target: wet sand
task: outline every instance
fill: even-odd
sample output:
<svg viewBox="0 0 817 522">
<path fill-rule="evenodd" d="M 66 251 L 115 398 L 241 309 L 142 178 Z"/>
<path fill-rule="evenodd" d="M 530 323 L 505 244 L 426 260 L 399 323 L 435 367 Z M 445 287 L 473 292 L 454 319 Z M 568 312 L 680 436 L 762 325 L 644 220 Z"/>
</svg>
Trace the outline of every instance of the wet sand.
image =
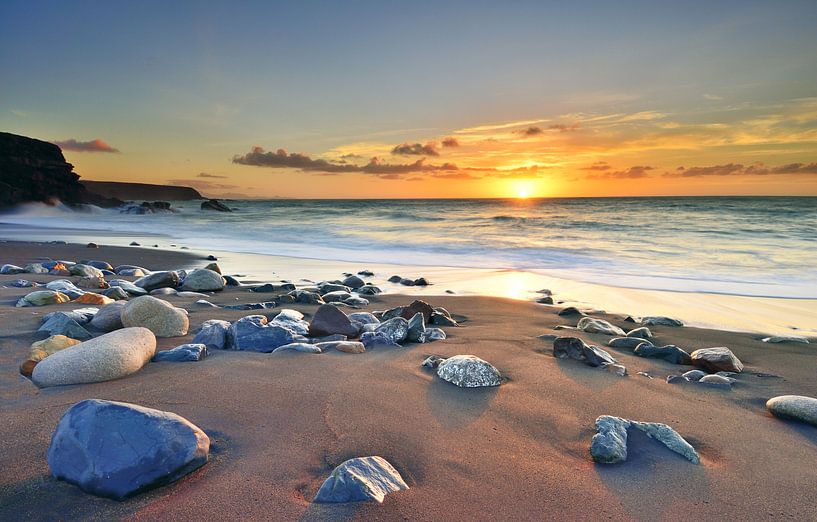
<svg viewBox="0 0 817 522">
<path fill-rule="evenodd" d="M 691 369 L 610 349 L 631 374 L 624 378 L 575 362 L 554 359 L 550 343 L 536 338 L 560 324 L 574 325 L 578 317 L 559 317 L 558 308 L 510 299 L 469 296 L 437 296 L 426 298 L 432 305 L 445 307 L 463 322 L 460 328 L 446 328 L 448 340 L 396 348 L 377 347 L 358 355 L 335 352 L 320 354 L 213 351 L 198 363 L 152 363 L 131 377 L 107 382 L 39 390 L 17 372 L 44 313 L 79 308 L 72 304 L 16 309 L 12 304 L 31 289 L 0 288 L 0 441 L 0 520 L 107 519 L 156 519 L 371 520 L 716 519 L 817 518 L 812 492 L 817 484 L 817 428 L 774 418 L 764 409 L 766 399 L 783 393 L 817 396 L 814 345 L 767 345 L 757 335 L 691 328 L 652 327 L 657 344 L 675 344 L 687 350 L 727 345 L 747 366 L 730 392 L 694 384 L 668 385 L 664 377 Z M 61 414 L 75 402 L 89 398 L 119 400 L 178 413 L 205 430 L 212 440 L 210 463 L 178 482 L 121 502 L 94 497 L 50 476 L 44 453 Z M 348 457 L 382 455 L 395 466 L 412 489 L 387 496 L 383 504 L 314 505 L 309 502 L 332 469 Z M 697 467 L 653 441 L 631 433 L 628 462 L 611 466 L 593 464 L 588 451 L 595 417 L 605 414 L 669 424 L 694 445 L 703 460 Z M 75 260 L 87 258 L 142 265 L 152 269 L 190 268 L 207 264 L 198 254 L 144 249 L 8 243 L 0 245 L 0 263 L 24 264 L 42 256 Z M 427 355 L 474 354 L 496 365 L 508 381 L 493 389 L 461 389 L 444 382 L 419 365 Z M 190 311 L 191 333 L 206 319 L 235 319 L 258 312 L 202 308 L 193 298 L 168 297 L 169 301 Z M 209 299 L 218 304 L 266 301 L 272 296 L 231 288 Z M 412 296 L 374 296 L 366 310 L 381 310 L 412 301 Z M 568 332 L 602 347 L 608 336 Z M 159 349 L 172 348 L 193 338 L 159 339 Z M 0 280 L 26 278 L 44 282 L 56 277 L 27 275 L 0 276 Z M 598 314 L 627 330 L 623 316 Z M 309 316 L 317 306 L 293 305 Z"/>
</svg>

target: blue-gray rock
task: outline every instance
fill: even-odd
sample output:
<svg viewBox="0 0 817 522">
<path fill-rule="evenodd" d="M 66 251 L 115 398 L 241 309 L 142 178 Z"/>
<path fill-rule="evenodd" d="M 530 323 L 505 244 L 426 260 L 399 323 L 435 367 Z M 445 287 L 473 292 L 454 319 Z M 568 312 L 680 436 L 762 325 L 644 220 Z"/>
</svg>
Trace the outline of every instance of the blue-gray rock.
<svg viewBox="0 0 817 522">
<path fill-rule="evenodd" d="M 407 320 L 401 317 L 394 317 L 384 322 L 383 322 L 376 326 L 374 333 L 384 336 L 391 340 L 395 344 L 399 344 L 405 340 L 407 335 L 409 324 Z"/>
<path fill-rule="evenodd" d="M 685 365 L 691 365 L 691 357 L 686 351 L 674 345 L 669 345 L 661 347 L 657 347 L 649 343 L 640 343 L 635 349 L 633 353 L 637 356 L 641 357 L 661 359 L 674 364 Z"/>
<path fill-rule="evenodd" d="M 318 284 L 318 290 L 321 295 L 329 293 L 334 292 L 340 291 L 349 293 L 353 290 L 351 287 L 344 285 L 340 283 L 328 282 L 322 282 Z"/>
<path fill-rule="evenodd" d="M 382 293 L 382 290 L 378 287 L 370 284 L 366 284 L 355 291 L 360 295 L 376 295 Z"/>
<path fill-rule="evenodd" d="M 689 381 L 697 382 L 702 378 L 707 375 L 704 371 L 695 369 L 697 370 L 691 370 L 681 375 Z"/>
<path fill-rule="evenodd" d="M 183 290 L 195 292 L 206 292 L 219 291 L 223 290 L 225 283 L 221 274 L 215 271 L 204 268 L 194 270 L 187 274 L 181 286 Z"/>
<path fill-rule="evenodd" d="M 775 397 L 767 401 L 766 406 L 771 413 L 777 417 L 785 419 L 795 420 L 817 426 L 817 399 L 805 396 L 787 395 Z"/>
<path fill-rule="evenodd" d="M 70 281 L 63 279 L 60 279 L 51 281 L 44 286 L 50 290 L 57 291 L 69 296 L 73 300 L 85 294 L 85 292 L 77 287 Z"/>
<path fill-rule="evenodd" d="M 306 304 L 324 304 L 324 301 L 320 295 L 316 292 L 305 290 L 295 290 L 288 294 L 293 300 L 295 302 Z"/>
<path fill-rule="evenodd" d="M 369 312 L 357 312 L 351 313 L 348 317 L 351 321 L 355 321 L 361 324 L 379 324 L 380 320 L 371 313 Z"/>
<path fill-rule="evenodd" d="M 157 271 L 138 279 L 132 283 L 148 292 L 160 288 L 175 288 L 179 286 L 180 276 L 178 272 L 174 271 Z M 130 293 L 130 291 L 126 288 L 124 289 Z"/>
<path fill-rule="evenodd" d="M 135 271 L 137 270 L 143 272 L 143 275 L 147 275 L 152 272 L 146 268 L 136 265 L 130 265 L 124 264 L 126 265 L 120 265 L 116 266 L 113 270 L 116 274 L 123 275 L 128 275 L 121 272 L 130 271 Z"/>
<path fill-rule="evenodd" d="M 205 321 L 201 326 L 198 332 L 191 343 L 196 344 L 203 344 L 209 349 L 226 349 L 228 331 L 231 325 L 228 321 L 214 319 Z"/>
<path fill-rule="evenodd" d="M 284 345 L 297 342 L 306 342 L 306 338 L 281 325 L 268 325 L 265 316 L 247 316 L 233 323 L 229 329 L 230 349 L 245 351 L 252 351 L 264 353 L 269 353 Z"/>
<path fill-rule="evenodd" d="M 769 343 L 790 343 L 805 344 L 809 344 L 809 341 L 806 337 L 793 335 L 787 335 L 783 336 L 773 336 L 767 337 L 762 339 L 762 342 Z"/>
<path fill-rule="evenodd" d="M 370 304 L 369 300 L 358 296 L 353 295 L 347 299 L 343 301 L 343 304 L 355 307 L 366 306 Z"/>
<path fill-rule="evenodd" d="M 293 351 L 307 353 L 311 353 L 315 354 L 322 353 L 321 347 L 311 344 L 307 342 L 296 342 L 292 343 L 289 343 L 278 347 L 271 352 L 274 353 L 285 351 Z"/>
<path fill-rule="evenodd" d="M 256 287 L 250 288 L 251 292 L 261 293 L 282 292 L 288 292 L 296 290 L 295 284 L 290 283 L 266 283 Z"/>
<path fill-rule="evenodd" d="M 53 435 L 47 454 L 47 461 L 53 475 L 76 485 L 87 493 L 121 500 L 147 489 L 171 483 L 205 464 L 208 458 L 210 440 L 201 429 L 176 414 L 119 402 L 91 399 L 74 404 L 62 417 Z"/>
<path fill-rule="evenodd" d="M 732 384 L 735 380 L 728 377 L 723 376 L 715 374 L 706 375 L 698 380 L 699 383 L 721 388 L 727 389 L 731 389 Z"/>
<path fill-rule="evenodd" d="M 179 293 L 176 289 L 167 287 L 157 288 L 149 292 L 149 295 L 155 296 L 164 295 L 176 295 Z"/>
<path fill-rule="evenodd" d="M 17 279 L 17 280 L 6 282 L 2 284 L 2 286 L 20 288 L 27 288 L 39 286 L 39 284 L 25 279 Z"/>
<path fill-rule="evenodd" d="M 398 472 L 388 461 L 378 456 L 349 459 L 334 469 L 332 473 L 322 485 L 315 497 L 314 502 L 321 503 L 339 503 L 374 500 L 379 503 L 383 502 L 385 495 L 409 488 Z"/>
<path fill-rule="evenodd" d="M 308 322 L 304 320 L 304 315 L 300 312 L 290 309 L 283 309 L 280 313 L 273 318 L 269 323 L 279 325 L 289 329 L 295 333 L 305 336 L 309 334 L 310 326 Z"/>
<path fill-rule="evenodd" d="M 616 337 L 611 339 L 607 343 L 607 345 L 612 348 L 623 349 L 629 349 L 633 350 L 641 344 L 645 343 L 651 345 L 652 343 L 646 339 L 634 337 Z"/>
<path fill-rule="evenodd" d="M 51 312 L 45 315 L 42 320 L 43 324 L 50 319 L 58 314 L 65 315 L 72 319 L 81 325 L 84 325 L 90 322 L 101 309 L 94 307 L 86 307 L 77 309 L 69 311 L 61 311 Z"/>
<path fill-rule="evenodd" d="M 107 262 L 103 261 L 95 260 L 85 260 L 80 263 L 102 270 L 114 271 L 114 267 Z"/>
<path fill-rule="evenodd" d="M 653 336 L 652 332 L 646 327 L 641 327 L 630 330 L 626 334 L 627 337 L 635 338 L 639 338 L 647 340 L 652 338 Z"/>
<path fill-rule="evenodd" d="M 577 328 L 580 330 L 589 333 L 598 333 L 607 335 L 622 336 L 626 336 L 625 332 L 620 328 L 604 320 L 590 317 L 583 317 L 578 321 Z"/>
<path fill-rule="evenodd" d="M 661 316 L 648 316 L 641 319 L 641 325 L 646 326 L 650 326 L 654 325 L 676 327 L 681 327 L 685 324 L 683 322 L 677 319 Z"/>
<path fill-rule="evenodd" d="M 114 286 L 109 288 L 100 290 L 99 293 L 104 296 L 115 300 L 127 300 L 129 297 L 128 293 L 122 288 L 117 286 Z"/>
<path fill-rule="evenodd" d="M 409 321 L 406 336 L 406 340 L 410 342 L 421 343 L 427 342 L 425 334 L 426 328 L 423 314 L 418 311 Z"/>
<path fill-rule="evenodd" d="M 242 286 L 242 285 L 235 277 L 228 275 L 224 275 L 223 277 L 225 281 L 225 285 L 228 286 Z"/>
<path fill-rule="evenodd" d="M 72 266 L 68 267 L 68 269 L 71 275 L 85 277 L 105 277 L 101 270 L 92 266 L 85 264 L 81 264 L 79 263 Z"/>
<path fill-rule="evenodd" d="M 343 302 L 352 297 L 351 293 L 344 291 L 333 291 L 325 294 L 321 296 L 324 302 L 328 303 L 337 302 Z"/>
<path fill-rule="evenodd" d="M 682 375 L 668 375 L 665 381 L 669 384 L 681 384 L 686 383 L 691 381 Z"/>
<path fill-rule="evenodd" d="M 437 369 L 437 373 L 440 378 L 457 386 L 466 388 L 499 386 L 501 383 L 501 377 L 500 373 L 493 365 L 482 359 L 472 355 L 455 355 L 440 363 Z"/>
<path fill-rule="evenodd" d="M 147 295 L 148 291 L 126 280 L 118 279 L 114 279 L 109 281 L 109 285 L 112 287 L 119 287 L 129 294 L 135 296 Z"/>
<path fill-rule="evenodd" d="M 594 346 L 587 345 L 583 340 L 575 337 L 557 337 L 553 343 L 553 353 L 555 357 L 562 359 L 572 359 L 580 361 L 590 366 L 597 367 L 618 363 L 610 354 L 603 350 Z"/>
<path fill-rule="evenodd" d="M 665 424 L 634 421 L 606 415 L 598 417 L 595 424 L 597 432 L 591 442 L 591 456 L 595 462 L 606 464 L 624 462 L 627 457 L 627 429 L 635 428 L 663 444 L 669 449 L 683 456 L 695 464 L 699 463 L 700 459 L 694 448 L 674 430 Z"/>
<path fill-rule="evenodd" d="M 9 264 L 4 264 L 0 269 L 0 275 L 9 275 L 25 273 L 27 271 L 23 268 L 15 265 Z"/>
<path fill-rule="evenodd" d="M 450 326 L 454 327 L 459 326 L 456 320 L 446 315 L 435 310 L 431 315 L 429 323 L 436 326 Z"/>
<path fill-rule="evenodd" d="M 359 277 L 355 275 L 351 275 L 342 280 L 342 285 L 346 286 L 354 290 L 359 288 L 365 285 L 365 282 Z"/>
<path fill-rule="evenodd" d="M 199 361 L 207 356 L 207 348 L 204 344 L 196 343 L 190 343 L 184 344 L 169 350 L 157 351 L 153 359 L 154 362 L 166 361 L 169 362 L 176 362 Z"/>
<path fill-rule="evenodd" d="M 439 328 L 429 327 L 425 329 L 425 342 L 431 342 L 441 340 L 445 340 L 447 336 L 445 332 Z"/>
<path fill-rule="evenodd" d="M 39 263 L 29 263 L 23 268 L 26 273 L 39 274 L 46 274 L 49 270 Z"/>
<path fill-rule="evenodd" d="M 121 313 L 125 305 L 125 301 L 117 301 L 104 306 L 94 315 L 90 322 L 91 326 L 100 330 L 108 332 L 124 328 L 121 319 Z"/>
<path fill-rule="evenodd" d="M 372 331 L 364 331 L 359 338 L 360 342 L 368 349 L 374 346 L 395 346 L 400 347 L 401 345 L 397 343 L 390 337 L 384 333 Z M 365 325 L 369 327 L 373 325 Z"/>
<path fill-rule="evenodd" d="M 46 332 L 50 335 L 61 335 L 82 341 L 92 338 L 91 334 L 68 314 L 64 312 L 55 312 L 41 325 L 38 331 L 42 332 Z"/>
</svg>

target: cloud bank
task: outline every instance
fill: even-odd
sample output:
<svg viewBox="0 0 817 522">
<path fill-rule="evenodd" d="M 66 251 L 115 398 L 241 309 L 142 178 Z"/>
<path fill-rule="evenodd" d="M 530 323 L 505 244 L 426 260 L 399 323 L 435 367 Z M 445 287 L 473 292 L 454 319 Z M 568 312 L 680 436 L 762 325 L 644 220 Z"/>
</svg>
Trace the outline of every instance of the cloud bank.
<svg viewBox="0 0 817 522">
<path fill-rule="evenodd" d="M 115 153 L 120 153 L 118 149 L 112 147 L 101 139 L 97 139 L 89 141 L 79 141 L 74 139 L 53 142 L 63 150 L 67 150 L 79 152 L 92 152 Z"/>
</svg>

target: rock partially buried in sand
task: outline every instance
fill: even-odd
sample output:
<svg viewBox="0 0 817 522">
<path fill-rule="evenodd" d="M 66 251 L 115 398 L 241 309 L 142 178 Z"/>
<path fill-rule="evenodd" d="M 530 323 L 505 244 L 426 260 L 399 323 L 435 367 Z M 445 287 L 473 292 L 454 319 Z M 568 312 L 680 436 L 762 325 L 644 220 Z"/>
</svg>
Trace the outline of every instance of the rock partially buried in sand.
<svg viewBox="0 0 817 522">
<path fill-rule="evenodd" d="M 650 343 L 640 343 L 633 352 L 636 356 L 648 358 L 662 359 L 673 364 L 684 365 L 690 365 L 692 364 L 690 355 L 682 349 L 674 345 L 670 345 L 659 347 L 654 346 Z"/>
<path fill-rule="evenodd" d="M 578 338 L 574 337 L 557 337 L 553 342 L 553 355 L 558 358 L 563 359 L 568 358 L 584 362 L 590 366 L 596 367 L 611 364 L 615 364 L 617 361 L 605 351 L 597 347 L 588 345 Z"/>
<path fill-rule="evenodd" d="M 627 458 L 627 428 L 634 428 L 638 429 L 650 437 L 660 442 L 673 451 L 681 455 L 695 464 L 699 463 L 700 459 L 694 448 L 674 430 L 665 424 L 633 421 L 617 417 L 604 415 L 597 418 L 595 424 L 597 434 L 592 438 L 590 451 L 591 456 L 595 462 L 606 464 L 624 462 Z"/>
<path fill-rule="evenodd" d="M 616 337 L 611 339 L 607 343 L 607 345 L 612 348 L 625 349 L 634 349 L 643 344 L 652 345 L 650 341 L 642 338 L 632 337 Z"/>
<path fill-rule="evenodd" d="M 176 414 L 125 403 L 93 399 L 76 403 L 62 417 L 53 435 L 47 454 L 48 464 L 54 477 L 73 483 L 88 493 L 120 500 L 147 489 L 171 483 L 205 464 L 208 458 L 210 441 L 207 435 L 199 428 Z"/>
<path fill-rule="evenodd" d="M 38 387 L 45 387 L 106 381 L 126 376 L 136 372 L 151 360 L 156 350 L 156 339 L 152 332 L 145 328 L 125 328 L 58 351 L 37 364 L 32 373 L 32 380 Z"/>
<path fill-rule="evenodd" d="M 39 290 L 28 294 L 18 300 L 15 306 L 18 307 L 41 306 L 65 303 L 70 301 L 69 296 L 60 292 L 49 290 Z"/>
<path fill-rule="evenodd" d="M 588 317 L 583 317 L 577 324 L 578 329 L 588 333 L 599 333 L 607 335 L 620 336 L 624 337 L 626 334 L 622 329 L 604 320 Z"/>
<path fill-rule="evenodd" d="M 313 502 L 318 503 L 338 503 L 373 500 L 379 503 L 383 502 L 385 495 L 394 492 L 410 489 L 399 473 L 388 461 L 378 456 L 370 456 L 350 459 L 336 467 L 320 488 Z"/>
<path fill-rule="evenodd" d="M 128 302 L 122 310 L 121 315 L 122 324 L 126 327 L 134 327 L 138 326 L 148 328 L 158 337 L 174 337 L 186 335 L 189 327 L 189 320 L 187 314 L 182 310 L 173 306 L 169 303 L 151 296 L 140 296 Z"/>
<path fill-rule="evenodd" d="M 770 343 L 790 343 L 809 344 L 809 340 L 805 337 L 792 335 L 785 336 L 774 336 L 763 338 L 761 342 Z"/>
<path fill-rule="evenodd" d="M 712 372 L 726 371 L 731 372 L 740 373 L 744 367 L 741 361 L 726 347 L 714 347 L 697 350 L 691 353 L 692 364 L 707 371 Z"/>
<path fill-rule="evenodd" d="M 767 401 L 766 406 L 771 413 L 777 417 L 785 419 L 795 420 L 817 426 L 817 399 L 812 397 L 792 395 L 785 395 L 772 398 Z"/>
<path fill-rule="evenodd" d="M 501 383 L 501 374 L 494 366 L 484 360 L 472 355 L 456 355 L 442 361 L 437 368 L 437 373 L 440 378 L 457 386 L 466 388 L 499 386 Z"/>
<path fill-rule="evenodd" d="M 153 359 L 154 363 L 163 361 L 172 362 L 186 362 L 191 361 L 196 362 L 206 357 L 207 353 L 207 348 L 204 344 L 192 343 L 181 345 L 172 349 L 157 352 Z"/>
<path fill-rule="evenodd" d="M 680 327 L 685 326 L 683 322 L 677 319 L 661 316 L 650 316 L 642 318 L 641 323 L 644 326 L 649 326 L 656 325 L 661 326 Z"/>
<path fill-rule="evenodd" d="M 223 290 L 225 283 L 223 278 L 220 273 L 209 269 L 197 269 L 187 274 L 182 284 L 182 289 L 186 291 L 200 292 L 217 291 Z"/>
<path fill-rule="evenodd" d="M 280 346 L 274 349 L 271 353 L 275 353 L 287 351 L 292 351 L 305 353 L 318 354 L 322 353 L 321 347 L 309 343 L 303 342 L 294 342 L 296 343 L 291 343 Z"/>
</svg>

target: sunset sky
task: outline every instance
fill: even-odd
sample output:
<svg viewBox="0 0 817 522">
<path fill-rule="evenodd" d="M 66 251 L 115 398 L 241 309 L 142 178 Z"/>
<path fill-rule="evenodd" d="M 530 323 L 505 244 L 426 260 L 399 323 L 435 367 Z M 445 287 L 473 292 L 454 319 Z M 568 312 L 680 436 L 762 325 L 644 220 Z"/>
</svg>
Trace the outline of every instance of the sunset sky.
<svg viewBox="0 0 817 522">
<path fill-rule="evenodd" d="M 641 2 L 449 2 L 232 2 L 213 7 L 210 2 L 41 2 L 5 0 L 0 7 L 0 129 L 58 143 L 83 179 L 190 185 L 219 197 L 456 197 L 765 194 L 817 195 L 817 2 Z"/>
</svg>

